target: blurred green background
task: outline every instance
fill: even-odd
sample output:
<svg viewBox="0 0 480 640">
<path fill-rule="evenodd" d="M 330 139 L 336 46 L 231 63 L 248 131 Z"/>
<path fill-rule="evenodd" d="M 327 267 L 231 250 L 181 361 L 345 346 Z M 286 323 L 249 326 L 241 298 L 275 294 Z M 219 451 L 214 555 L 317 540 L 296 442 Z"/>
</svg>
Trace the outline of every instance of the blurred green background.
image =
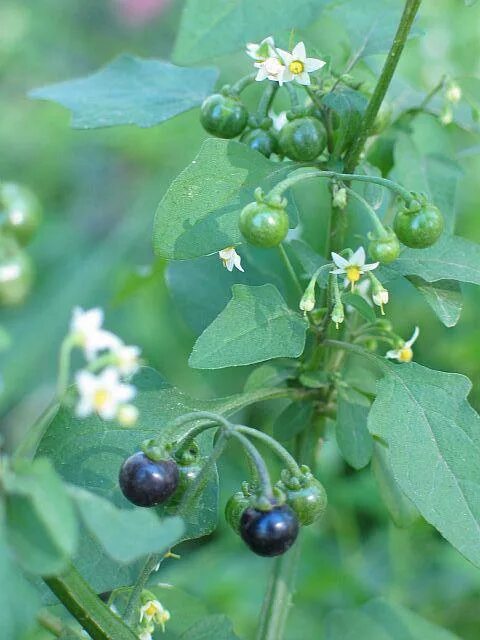
<svg viewBox="0 0 480 640">
<path fill-rule="evenodd" d="M 0 179 L 24 182 L 39 195 L 45 210 L 45 220 L 31 248 L 37 273 L 34 291 L 22 308 L 0 310 L 0 323 L 12 338 L 9 349 L 1 354 L 0 417 L 8 448 L 12 449 L 52 395 L 58 350 L 73 305 L 105 307 L 108 326 L 128 342 L 141 345 L 146 360 L 175 384 L 197 396 L 215 396 L 240 390 L 248 370 L 202 374 L 188 369 L 186 362 L 194 338 L 173 305 L 163 279 L 165 264 L 152 262 L 151 229 L 155 207 L 172 178 L 192 159 L 205 136 L 193 111 L 149 130 L 126 127 L 85 132 L 69 129 L 69 114 L 58 106 L 27 100 L 28 89 L 89 73 L 123 51 L 150 57 L 169 58 L 182 3 L 139 0 L 31 0 L 24 2 L 1 0 L 0 11 Z M 387 595 L 457 633 L 460 637 L 472 640 L 480 636 L 480 573 L 422 522 L 406 533 L 389 524 L 369 470 L 355 474 L 342 463 L 330 438 L 326 441 L 320 470 L 332 504 L 325 523 L 305 533 L 303 558 L 287 638 L 321 637 L 324 613 L 334 607 L 358 604 L 377 594 Z M 267 578 L 269 562 L 247 554 L 240 542 L 222 523 L 212 539 L 185 548 L 180 561 L 169 561 L 160 577 L 200 598 L 209 611 L 228 613 L 241 637 L 250 638 Z M 480 74 L 480 5 L 467 9 L 460 0 L 425 0 L 420 16 L 425 35 L 410 44 L 400 71 L 415 87 L 428 92 L 445 72 L 455 77 Z M 478 289 L 465 285 L 465 308 L 457 328 L 445 329 L 413 290 L 396 291 L 388 310 L 402 336 L 408 337 L 415 323 L 422 328 L 415 359 L 433 368 L 466 373 L 476 386 L 470 401 L 480 410 L 480 345 L 477 313 L 480 301 Z M 464 150 L 480 143 L 451 125 L 445 128 L 427 116 L 418 119 L 414 134 L 425 151 L 448 147 L 458 156 L 464 170 L 458 197 L 458 233 L 480 243 L 479 156 Z M 339 27 L 322 30 L 321 23 L 312 33 L 322 51 L 332 52 L 334 69 L 341 70 L 348 56 Z M 244 476 L 233 455 L 221 464 L 223 500 Z M 219 60 L 223 79 L 232 80 L 247 69 L 243 55 Z M 268 419 L 269 407 L 262 407 L 255 420 Z"/>
</svg>

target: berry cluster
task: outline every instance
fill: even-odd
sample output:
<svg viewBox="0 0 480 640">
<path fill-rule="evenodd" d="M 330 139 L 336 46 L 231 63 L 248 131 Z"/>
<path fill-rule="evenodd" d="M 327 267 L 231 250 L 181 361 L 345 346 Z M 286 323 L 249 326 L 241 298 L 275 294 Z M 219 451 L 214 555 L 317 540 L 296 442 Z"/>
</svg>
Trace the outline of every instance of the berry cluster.
<svg viewBox="0 0 480 640">
<path fill-rule="evenodd" d="M 41 217 L 41 211 L 39 203 L 35 195 L 26 187 L 17 183 L 0 183 L 0 305 L 7 306 L 20 304 L 24 301 L 31 289 L 34 271 L 32 260 L 24 248 L 31 240 L 40 223 Z"/>
<path fill-rule="evenodd" d="M 327 496 L 324 488 L 305 465 L 299 467 L 287 451 L 267 435 L 250 428 L 231 425 L 226 428 L 230 435 L 236 435 L 246 447 L 246 451 L 259 474 L 249 483 L 244 482 L 240 491 L 232 495 L 226 504 L 225 513 L 226 520 L 235 532 L 240 535 L 249 548 L 258 555 L 271 557 L 285 553 L 295 543 L 300 527 L 312 524 L 324 514 L 327 504 Z M 182 512 L 186 497 L 201 489 L 200 475 L 206 462 L 200 459 L 198 445 L 188 436 L 173 444 L 163 447 L 152 440 L 145 442 L 142 450 L 135 453 L 124 461 L 119 472 L 119 485 L 125 497 L 136 506 L 151 507 L 163 505 L 170 511 Z M 239 431 L 243 430 L 262 439 L 284 458 L 289 468 L 282 470 L 280 479 L 272 489 L 264 461 L 250 441 Z"/>
</svg>

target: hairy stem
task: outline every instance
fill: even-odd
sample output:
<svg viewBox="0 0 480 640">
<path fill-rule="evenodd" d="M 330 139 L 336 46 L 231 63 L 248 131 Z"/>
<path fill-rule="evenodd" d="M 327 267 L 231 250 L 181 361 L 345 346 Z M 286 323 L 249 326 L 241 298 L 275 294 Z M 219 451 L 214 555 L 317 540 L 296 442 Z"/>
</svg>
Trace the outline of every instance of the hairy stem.
<svg viewBox="0 0 480 640">
<path fill-rule="evenodd" d="M 44 578 L 45 582 L 67 609 L 76 619 L 93 640 L 138 640 L 136 634 L 127 626 L 123 620 L 116 615 L 101 601 L 93 590 L 72 565 L 65 573 L 60 576 Z"/>
<path fill-rule="evenodd" d="M 375 120 L 398 64 L 414 20 L 420 6 L 422 0 L 407 0 L 404 9 L 396 34 L 378 81 L 367 107 L 362 122 L 360 132 L 347 156 L 345 166 L 345 173 L 352 173 L 358 163 L 366 141 L 371 134 L 374 126 Z"/>
</svg>

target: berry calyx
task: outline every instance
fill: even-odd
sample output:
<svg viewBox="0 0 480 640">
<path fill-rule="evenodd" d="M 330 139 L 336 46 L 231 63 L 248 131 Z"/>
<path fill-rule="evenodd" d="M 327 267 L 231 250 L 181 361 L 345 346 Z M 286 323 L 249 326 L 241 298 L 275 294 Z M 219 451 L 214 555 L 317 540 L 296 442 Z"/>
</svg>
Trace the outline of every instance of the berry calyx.
<svg viewBox="0 0 480 640">
<path fill-rule="evenodd" d="M 394 221 L 394 229 L 396 234 L 401 242 L 408 247 L 420 249 L 430 247 L 438 240 L 442 233 L 444 228 L 444 219 L 442 214 L 438 208 L 431 204 L 422 202 L 412 208 L 406 208 L 398 212 Z"/>
<path fill-rule="evenodd" d="M 177 488 L 168 501 L 168 508 L 178 506 L 189 487 L 197 478 L 201 471 L 202 467 L 201 459 L 199 457 L 199 449 L 196 443 L 192 442 L 189 447 L 175 454 L 175 462 L 176 460 L 179 475 Z"/>
<path fill-rule="evenodd" d="M 296 514 L 286 503 L 279 505 L 274 505 L 267 511 L 253 507 L 249 507 L 243 512 L 240 522 L 240 535 L 249 548 L 258 555 L 268 557 L 278 556 L 286 552 L 293 544 L 298 536 L 299 524 Z"/>
<path fill-rule="evenodd" d="M 225 518 L 227 523 L 228 523 L 235 533 L 240 534 L 240 525 L 243 512 L 251 505 L 252 497 L 249 491 L 248 483 L 243 483 L 242 490 L 233 494 L 228 500 L 225 507 Z"/>
<path fill-rule="evenodd" d="M 370 235 L 369 254 L 372 260 L 385 264 L 389 264 L 398 258 L 400 254 L 400 243 L 398 238 L 392 230 L 388 229 L 387 234 L 382 236 Z"/>
<path fill-rule="evenodd" d="M 278 142 L 275 133 L 271 130 L 266 130 L 262 128 L 253 128 L 255 129 L 246 130 L 239 139 L 241 141 L 252 149 L 258 151 L 268 158 L 271 154 L 276 152 L 278 148 Z"/>
<path fill-rule="evenodd" d="M 13 236 L 17 240 L 19 244 L 23 246 L 28 243 L 40 224 L 41 216 L 41 210 L 40 205 L 35 195 L 27 188 L 21 185 L 14 183 L 0 183 L 0 226 Z"/>
<path fill-rule="evenodd" d="M 239 222 L 239 229 L 245 239 L 252 245 L 264 248 L 269 248 L 277 246 L 285 239 L 289 229 L 289 219 L 285 209 L 286 205 L 286 200 L 282 198 L 269 200 L 264 197 L 260 189 L 255 192 L 256 201 L 245 206 L 240 215 Z"/>
<path fill-rule="evenodd" d="M 292 476 L 286 469 L 282 473 L 282 479 L 275 485 L 286 495 L 286 502 L 293 510 L 297 516 L 301 525 L 308 526 L 323 516 L 327 506 L 327 495 L 323 486 L 311 473 L 307 466 L 303 466 L 301 476 Z"/>
<path fill-rule="evenodd" d="M 206 131 L 213 135 L 221 138 L 230 139 L 240 135 L 245 128 L 248 120 L 248 113 L 246 108 L 238 97 L 217 93 L 206 98 L 201 107 L 200 120 L 202 125 Z"/>
<path fill-rule="evenodd" d="M 152 507 L 166 502 L 176 490 L 179 482 L 179 471 L 176 462 L 170 459 L 156 461 L 149 458 L 143 451 L 139 451 L 125 460 L 119 472 L 119 485 L 125 497 L 135 505 L 145 507 Z"/>
<path fill-rule="evenodd" d="M 33 281 L 33 264 L 28 254 L 20 248 L 15 240 L 9 236 L 0 240 L 0 305 L 11 306 L 17 305 L 22 303 L 30 292 Z"/>
<path fill-rule="evenodd" d="M 295 119 L 285 124 L 280 133 L 279 138 L 279 142 L 282 153 L 292 160 L 303 161 L 310 161 L 315 159 L 324 150 L 326 143 L 326 135 L 325 130 L 321 122 L 313 117 L 308 116 Z"/>
</svg>

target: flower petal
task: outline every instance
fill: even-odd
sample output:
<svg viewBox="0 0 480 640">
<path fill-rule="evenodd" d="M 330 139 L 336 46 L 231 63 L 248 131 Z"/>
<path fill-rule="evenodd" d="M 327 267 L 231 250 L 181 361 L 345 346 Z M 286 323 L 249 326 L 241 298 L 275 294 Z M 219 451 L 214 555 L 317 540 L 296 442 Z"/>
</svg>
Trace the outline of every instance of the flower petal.
<svg viewBox="0 0 480 640">
<path fill-rule="evenodd" d="M 391 359 L 399 359 L 399 351 L 397 350 L 389 350 L 385 355 L 386 358 Z"/>
<path fill-rule="evenodd" d="M 294 57 L 289 52 L 282 49 L 277 48 L 276 50 L 278 54 L 286 66 L 288 66 L 294 59 Z"/>
<path fill-rule="evenodd" d="M 301 85 L 306 86 L 310 85 L 311 83 L 309 75 L 306 71 L 305 71 L 300 74 L 296 74 L 295 77 L 296 82 Z"/>
<path fill-rule="evenodd" d="M 365 249 L 361 245 L 353 254 L 349 261 L 351 265 L 353 265 L 361 267 L 365 264 L 366 256 Z"/>
<path fill-rule="evenodd" d="M 337 267 L 344 268 L 350 265 L 350 262 L 340 255 L 334 252 L 331 252 L 331 256 L 334 263 Z"/>
<path fill-rule="evenodd" d="M 418 326 L 416 326 L 413 333 L 411 337 L 408 341 L 405 342 L 405 347 L 410 347 L 414 344 L 418 337 L 420 332 Z"/>
<path fill-rule="evenodd" d="M 325 61 L 319 59 L 313 58 L 307 58 L 305 64 L 306 70 L 309 72 L 313 72 L 318 70 L 324 67 L 326 63 Z"/>
<path fill-rule="evenodd" d="M 305 63 L 306 61 L 306 50 L 304 42 L 300 42 L 294 47 L 292 51 L 292 55 L 293 59 L 298 60 L 299 60 Z"/>
<path fill-rule="evenodd" d="M 361 265 L 361 270 L 362 272 L 371 271 L 375 269 L 379 266 L 380 263 L 379 262 L 375 262 L 377 263 L 365 264 L 362 267 Z"/>
</svg>

